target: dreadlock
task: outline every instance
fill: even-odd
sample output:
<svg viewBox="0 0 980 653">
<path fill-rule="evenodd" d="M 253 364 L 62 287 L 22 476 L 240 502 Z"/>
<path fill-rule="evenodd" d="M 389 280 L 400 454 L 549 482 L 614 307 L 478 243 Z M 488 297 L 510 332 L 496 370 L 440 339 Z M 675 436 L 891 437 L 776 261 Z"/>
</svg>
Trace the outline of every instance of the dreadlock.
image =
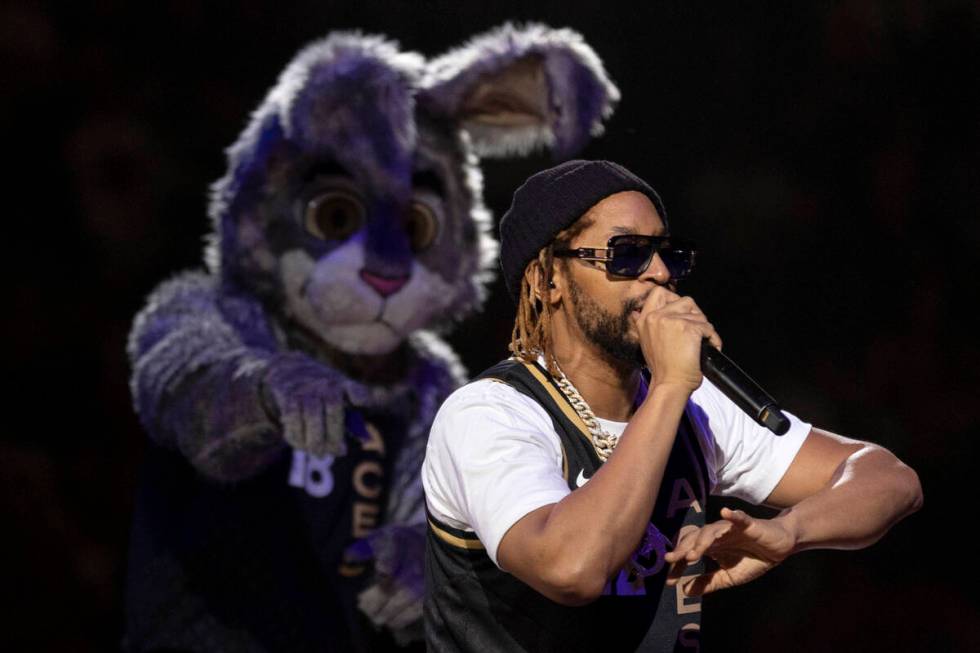
<svg viewBox="0 0 980 653">
<path fill-rule="evenodd" d="M 539 354 L 543 355 L 548 372 L 553 376 L 559 376 L 557 365 L 551 346 L 551 328 L 552 310 L 551 303 L 537 298 L 548 297 L 554 270 L 555 250 L 567 247 L 576 236 L 594 223 L 588 212 L 573 224 L 558 233 L 553 241 L 539 251 L 537 258 L 528 263 L 521 281 L 518 306 L 509 349 L 514 357 L 527 362 L 535 362 Z M 537 288 L 532 288 L 532 270 L 536 265 L 539 271 Z M 560 264 L 568 265 L 563 259 L 559 259 Z"/>
</svg>

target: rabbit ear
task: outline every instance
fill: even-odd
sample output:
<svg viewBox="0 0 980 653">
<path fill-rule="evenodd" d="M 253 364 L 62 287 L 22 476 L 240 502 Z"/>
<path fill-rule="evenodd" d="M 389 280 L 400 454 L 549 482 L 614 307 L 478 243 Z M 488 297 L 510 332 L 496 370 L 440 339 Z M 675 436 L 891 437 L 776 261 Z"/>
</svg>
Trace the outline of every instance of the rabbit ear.
<svg viewBox="0 0 980 653">
<path fill-rule="evenodd" d="M 577 32 L 534 24 L 518 27 L 509 23 L 472 39 L 466 44 L 429 62 L 418 98 L 420 105 L 432 112 L 456 121 L 468 132 L 477 154 L 484 156 L 522 155 L 542 146 L 550 147 L 556 159 L 566 158 L 582 148 L 590 138 L 603 132 L 602 121 L 610 116 L 620 94 L 606 73 L 598 56 Z"/>
</svg>

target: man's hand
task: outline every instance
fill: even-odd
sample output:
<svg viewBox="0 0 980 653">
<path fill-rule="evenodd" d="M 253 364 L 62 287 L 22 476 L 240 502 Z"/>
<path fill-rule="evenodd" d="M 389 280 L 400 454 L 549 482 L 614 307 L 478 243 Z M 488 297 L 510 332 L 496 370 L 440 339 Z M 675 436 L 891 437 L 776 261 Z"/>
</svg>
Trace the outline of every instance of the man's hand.
<svg viewBox="0 0 980 653">
<path fill-rule="evenodd" d="M 779 519 L 755 519 L 741 510 L 721 509 L 722 519 L 702 527 L 688 526 L 681 529 L 675 549 L 665 555 L 665 559 L 671 566 L 666 584 L 672 586 L 678 582 L 688 564 L 693 564 L 705 554 L 717 563 L 717 568 L 687 581 L 683 589 L 688 596 L 696 596 L 746 583 L 757 578 L 783 561 L 793 550 L 794 536 Z"/>
<path fill-rule="evenodd" d="M 701 385 L 700 353 L 702 340 L 707 337 L 716 348 L 722 348 L 721 339 L 711 324 L 692 298 L 680 296 L 663 286 L 658 286 L 648 294 L 642 306 L 630 313 L 637 329 L 642 352 L 655 384 L 676 384 L 691 392 Z"/>
</svg>

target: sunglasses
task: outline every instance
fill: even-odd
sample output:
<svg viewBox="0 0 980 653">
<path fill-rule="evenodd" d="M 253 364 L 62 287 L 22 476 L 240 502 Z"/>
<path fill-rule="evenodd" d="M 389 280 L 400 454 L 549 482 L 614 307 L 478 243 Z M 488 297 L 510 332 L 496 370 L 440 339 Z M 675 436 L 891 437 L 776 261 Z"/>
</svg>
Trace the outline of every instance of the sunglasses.
<svg viewBox="0 0 980 653">
<path fill-rule="evenodd" d="M 604 262 L 608 273 L 616 276 L 629 277 L 638 277 L 647 269 L 655 253 L 659 255 L 670 273 L 671 280 L 685 279 L 690 273 L 695 264 L 696 247 L 693 241 L 676 239 L 670 236 L 650 236 L 629 234 L 613 236 L 607 242 L 606 248 L 593 248 L 561 249 L 554 252 L 556 257 L 572 257 L 590 261 Z"/>
</svg>

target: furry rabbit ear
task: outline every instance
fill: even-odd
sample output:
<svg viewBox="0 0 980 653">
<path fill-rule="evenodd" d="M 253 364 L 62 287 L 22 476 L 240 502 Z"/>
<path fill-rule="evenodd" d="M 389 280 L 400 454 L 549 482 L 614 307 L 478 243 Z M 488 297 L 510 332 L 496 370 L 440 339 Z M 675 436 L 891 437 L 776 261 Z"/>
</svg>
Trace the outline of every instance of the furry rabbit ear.
<svg viewBox="0 0 980 653">
<path fill-rule="evenodd" d="M 556 159 L 567 158 L 582 148 L 591 137 L 601 135 L 603 120 L 611 116 L 620 93 L 604 70 L 601 60 L 578 33 L 570 29 L 553 29 L 539 23 L 518 27 L 508 23 L 482 35 L 428 63 L 418 100 L 428 110 L 456 121 L 468 132 L 477 154 L 484 156 L 522 155 L 542 146 L 550 147 Z"/>
</svg>

